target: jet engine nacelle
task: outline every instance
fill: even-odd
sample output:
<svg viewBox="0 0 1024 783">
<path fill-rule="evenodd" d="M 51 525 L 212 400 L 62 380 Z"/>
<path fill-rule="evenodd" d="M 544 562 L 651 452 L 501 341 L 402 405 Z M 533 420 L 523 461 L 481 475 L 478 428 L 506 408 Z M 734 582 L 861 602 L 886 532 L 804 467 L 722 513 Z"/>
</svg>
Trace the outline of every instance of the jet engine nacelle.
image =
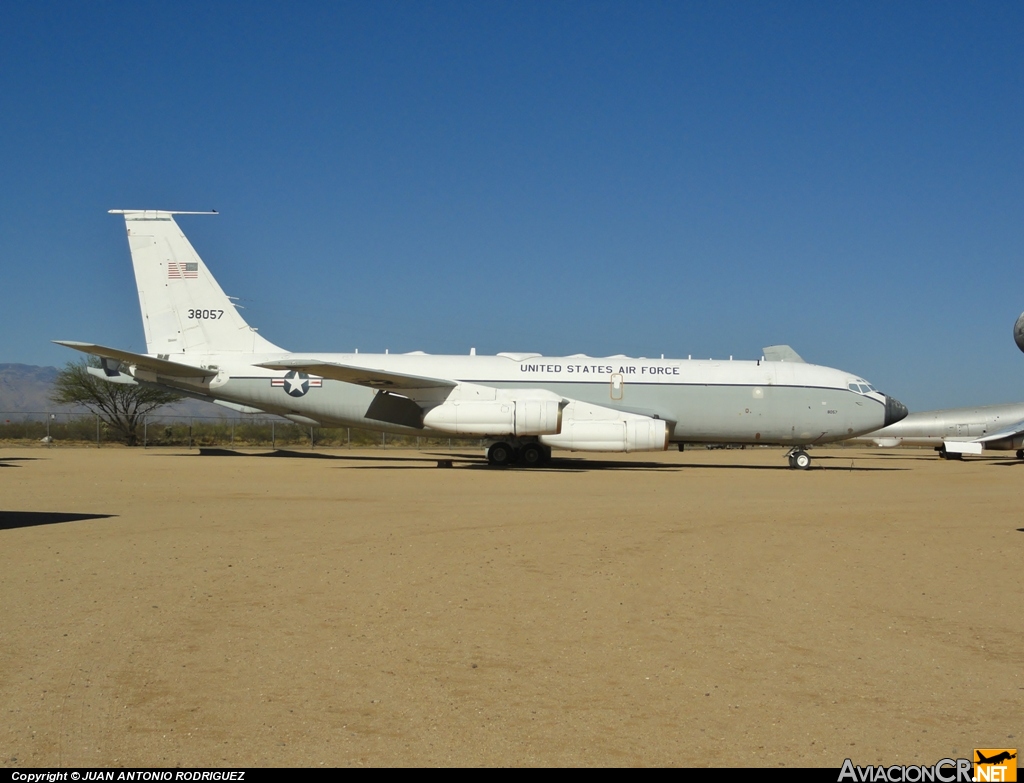
<svg viewBox="0 0 1024 783">
<path fill-rule="evenodd" d="M 901 441 L 899 438 L 893 437 L 887 437 L 883 438 L 874 438 L 873 440 L 876 446 L 882 448 L 892 448 L 900 445 Z"/>
<path fill-rule="evenodd" d="M 588 421 L 564 420 L 561 434 L 541 436 L 540 440 L 544 445 L 575 451 L 628 452 L 641 451 L 664 451 L 668 448 L 669 432 L 665 420 L 637 416 L 618 420 Z"/>
<path fill-rule="evenodd" d="M 559 400 L 534 399 L 507 399 L 490 401 L 475 401 L 457 400 L 443 403 L 427 411 L 423 416 L 423 426 L 457 435 L 489 435 L 532 436 L 555 434 L 561 431 L 561 404 Z"/>
<path fill-rule="evenodd" d="M 1024 353 L 1024 313 L 1022 313 L 1015 323 L 1013 331 L 1014 340 L 1019 349 Z"/>
</svg>

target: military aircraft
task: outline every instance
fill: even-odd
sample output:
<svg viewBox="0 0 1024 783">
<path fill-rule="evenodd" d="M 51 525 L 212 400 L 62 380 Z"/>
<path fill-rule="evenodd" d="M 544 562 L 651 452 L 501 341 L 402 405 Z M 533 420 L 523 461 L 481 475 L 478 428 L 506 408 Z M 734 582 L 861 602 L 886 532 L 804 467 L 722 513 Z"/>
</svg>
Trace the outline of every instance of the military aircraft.
<svg viewBox="0 0 1024 783">
<path fill-rule="evenodd" d="M 83 342 L 55 341 L 102 359 L 95 373 L 111 382 L 153 384 L 244 412 L 275 414 L 305 425 L 348 426 L 409 435 L 450 435 L 486 438 L 488 462 L 495 466 L 544 464 L 554 448 L 578 451 L 630 452 L 666 450 L 670 443 L 772 444 L 788 447 L 789 466 L 803 470 L 812 464 L 805 447 L 842 440 L 897 422 L 908 414 L 905 406 L 848 372 L 806 363 L 788 347 L 777 347 L 757 361 L 678 360 L 576 355 L 548 357 L 535 353 L 447 356 L 423 354 L 293 353 L 274 345 L 247 324 L 177 225 L 175 215 L 200 213 L 142 210 L 110 210 L 125 219 L 147 343 L 146 355 Z"/>
<path fill-rule="evenodd" d="M 855 443 L 872 443 L 880 447 L 911 446 L 932 446 L 944 459 L 961 460 L 964 454 L 982 455 L 983 450 L 1016 451 L 1017 458 L 1024 459 L 1024 403 L 1007 404 L 920 412 L 911 414 L 900 421 L 877 431 L 849 440 Z"/>
</svg>

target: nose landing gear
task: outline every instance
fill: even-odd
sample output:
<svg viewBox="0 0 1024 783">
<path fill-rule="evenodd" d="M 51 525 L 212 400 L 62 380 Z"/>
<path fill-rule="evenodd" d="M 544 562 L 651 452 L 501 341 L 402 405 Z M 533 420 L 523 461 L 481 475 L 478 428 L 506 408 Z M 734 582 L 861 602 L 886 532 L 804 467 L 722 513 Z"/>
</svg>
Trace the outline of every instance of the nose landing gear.
<svg viewBox="0 0 1024 783">
<path fill-rule="evenodd" d="M 812 462 L 810 457 L 807 452 L 795 447 L 787 456 L 790 468 L 794 469 L 805 470 L 809 468 Z"/>
</svg>

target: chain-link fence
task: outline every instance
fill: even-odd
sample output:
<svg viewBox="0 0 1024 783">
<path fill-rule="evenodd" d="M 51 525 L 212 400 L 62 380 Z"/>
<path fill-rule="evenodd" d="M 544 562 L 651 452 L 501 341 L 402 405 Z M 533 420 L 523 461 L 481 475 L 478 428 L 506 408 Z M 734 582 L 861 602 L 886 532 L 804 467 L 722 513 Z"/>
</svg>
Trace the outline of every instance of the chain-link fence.
<svg viewBox="0 0 1024 783">
<path fill-rule="evenodd" d="M 136 432 L 139 447 L 213 447 L 330 448 L 478 446 L 483 444 L 479 439 L 404 436 L 346 427 L 332 428 L 304 426 L 274 417 L 250 416 L 234 418 L 168 415 L 154 414 L 143 419 Z M 6 442 L 98 446 L 123 443 L 123 436 L 93 414 L 49 412 L 0 412 L 0 442 Z"/>
</svg>

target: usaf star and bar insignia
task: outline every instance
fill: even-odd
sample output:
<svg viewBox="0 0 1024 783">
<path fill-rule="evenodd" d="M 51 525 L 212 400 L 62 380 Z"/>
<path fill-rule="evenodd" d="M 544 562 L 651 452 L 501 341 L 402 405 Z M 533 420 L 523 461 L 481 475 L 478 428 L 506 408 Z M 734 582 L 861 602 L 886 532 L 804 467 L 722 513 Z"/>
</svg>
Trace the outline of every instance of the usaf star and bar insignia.
<svg viewBox="0 0 1024 783">
<path fill-rule="evenodd" d="M 282 378 L 275 378 L 271 379 L 271 387 L 283 387 L 288 394 L 293 397 L 301 397 L 307 393 L 310 388 L 318 388 L 322 386 L 322 378 L 312 378 L 306 373 L 295 371 L 290 371 Z"/>
</svg>

